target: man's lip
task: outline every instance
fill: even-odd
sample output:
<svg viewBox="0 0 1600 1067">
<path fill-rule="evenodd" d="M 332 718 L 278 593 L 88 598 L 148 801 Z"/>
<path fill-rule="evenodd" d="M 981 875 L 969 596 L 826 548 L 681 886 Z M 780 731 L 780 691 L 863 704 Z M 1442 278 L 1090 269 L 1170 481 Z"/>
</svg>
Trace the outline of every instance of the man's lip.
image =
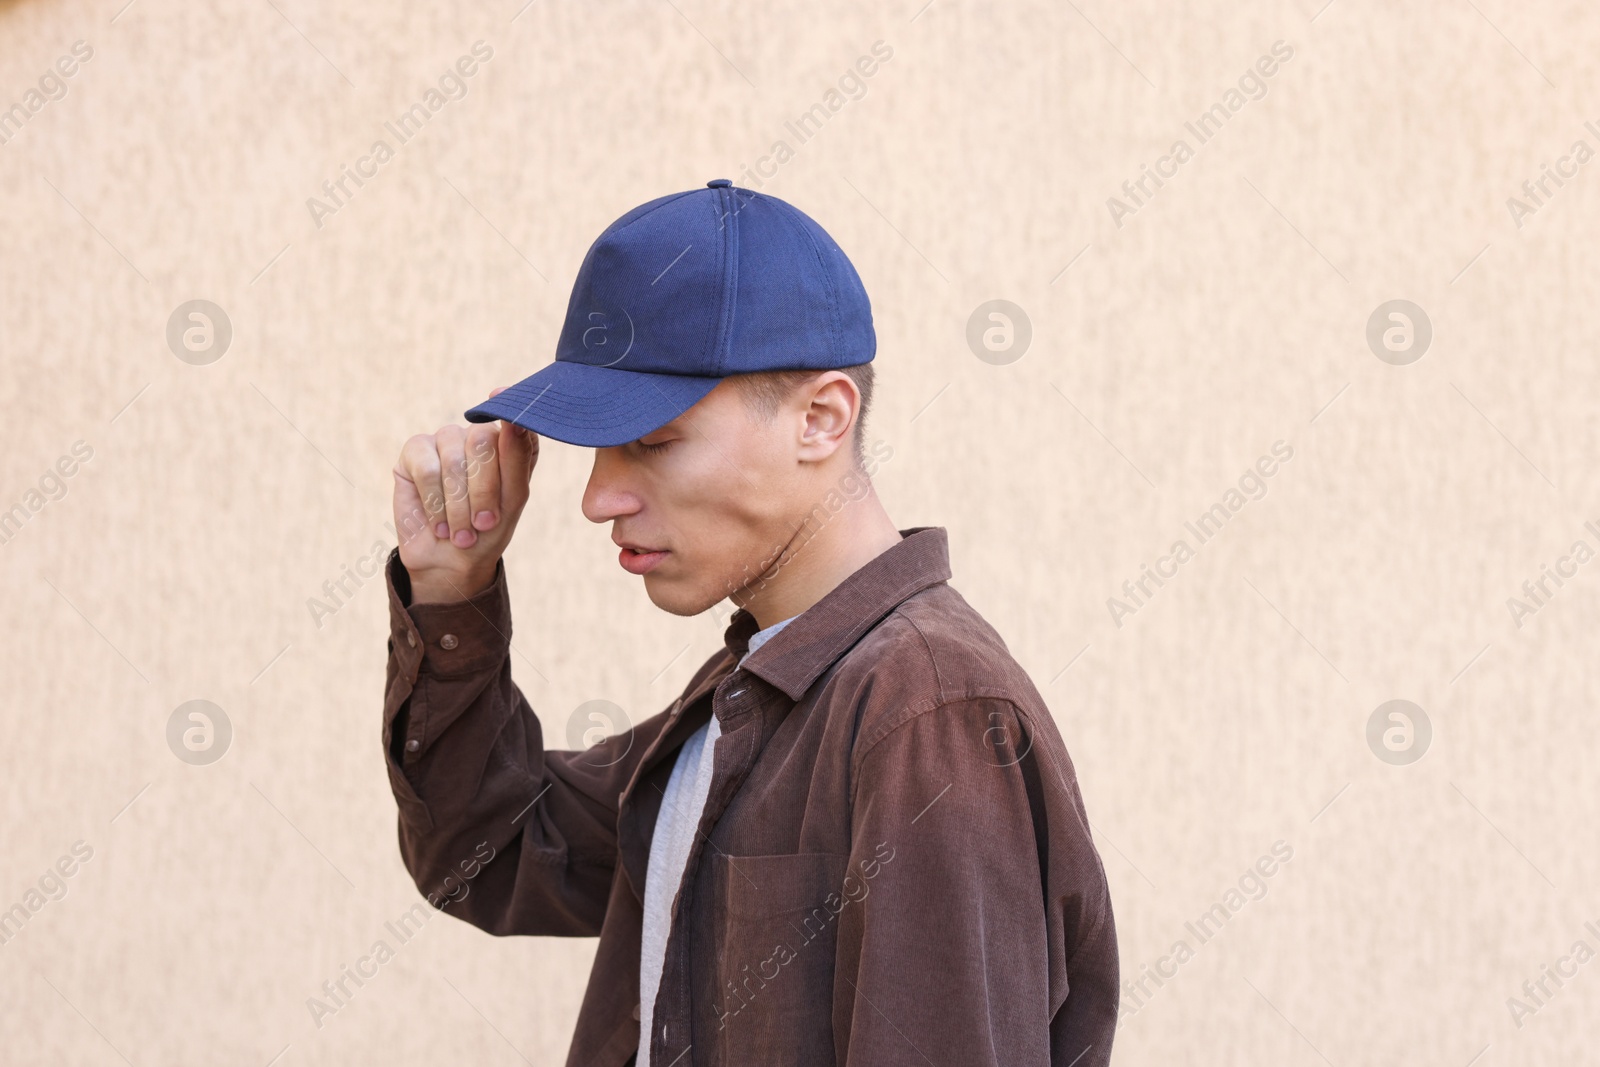
<svg viewBox="0 0 1600 1067">
<path fill-rule="evenodd" d="M 626 546 L 622 546 L 619 556 L 619 563 L 626 570 L 635 575 L 643 575 L 660 563 L 669 552 L 665 550 L 658 550 L 646 552 L 638 552 Z"/>
</svg>

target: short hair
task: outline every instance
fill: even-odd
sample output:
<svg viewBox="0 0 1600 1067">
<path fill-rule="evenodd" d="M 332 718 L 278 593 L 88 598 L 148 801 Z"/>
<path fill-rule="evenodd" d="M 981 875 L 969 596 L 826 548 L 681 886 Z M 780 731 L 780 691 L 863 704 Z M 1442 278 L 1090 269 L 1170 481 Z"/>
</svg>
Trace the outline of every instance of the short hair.
<svg viewBox="0 0 1600 1067">
<path fill-rule="evenodd" d="M 774 370 L 730 375 L 749 406 L 761 421 L 770 421 L 776 414 L 779 408 L 800 386 L 813 380 L 826 370 Z M 868 362 L 838 368 L 855 383 L 860 395 L 860 404 L 853 429 L 852 448 L 854 463 L 858 467 L 864 464 L 865 425 L 871 402 L 875 375 L 874 363 Z"/>
</svg>

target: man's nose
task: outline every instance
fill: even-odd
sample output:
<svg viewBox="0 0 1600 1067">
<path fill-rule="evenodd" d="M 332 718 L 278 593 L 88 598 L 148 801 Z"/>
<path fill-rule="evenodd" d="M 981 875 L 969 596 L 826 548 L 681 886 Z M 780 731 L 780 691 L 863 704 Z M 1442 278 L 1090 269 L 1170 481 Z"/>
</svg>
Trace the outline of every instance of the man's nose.
<svg viewBox="0 0 1600 1067">
<path fill-rule="evenodd" d="M 582 500 L 582 513 L 593 523 L 604 523 L 635 512 L 639 509 L 639 498 L 628 489 L 626 482 L 626 462 L 618 446 L 595 449 L 595 460 Z"/>
</svg>

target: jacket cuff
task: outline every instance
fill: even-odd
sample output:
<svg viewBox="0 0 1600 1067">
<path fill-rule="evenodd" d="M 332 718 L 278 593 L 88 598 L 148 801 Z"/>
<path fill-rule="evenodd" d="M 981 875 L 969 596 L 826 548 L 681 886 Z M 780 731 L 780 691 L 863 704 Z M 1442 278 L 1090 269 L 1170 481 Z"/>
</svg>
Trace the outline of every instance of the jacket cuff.
<svg viewBox="0 0 1600 1067">
<path fill-rule="evenodd" d="M 503 559 L 497 561 L 494 579 L 489 586 L 466 601 L 410 605 L 411 591 L 410 579 L 396 548 L 391 550 L 385 569 L 391 622 L 390 647 L 403 673 L 412 679 L 422 672 L 444 677 L 465 675 L 495 666 L 508 653 L 512 628 L 510 607 Z"/>
</svg>

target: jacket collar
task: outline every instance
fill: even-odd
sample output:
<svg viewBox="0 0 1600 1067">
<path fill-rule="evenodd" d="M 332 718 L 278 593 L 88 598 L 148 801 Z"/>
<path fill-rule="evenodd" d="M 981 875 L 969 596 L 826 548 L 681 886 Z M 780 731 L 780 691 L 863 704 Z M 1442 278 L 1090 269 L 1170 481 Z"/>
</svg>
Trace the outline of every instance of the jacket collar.
<svg viewBox="0 0 1600 1067">
<path fill-rule="evenodd" d="M 937 525 L 900 529 L 902 539 L 862 566 L 753 652 L 741 666 L 785 693 L 791 700 L 798 701 L 814 682 L 869 630 L 912 595 L 951 578 L 946 529 Z M 742 607 L 733 614 L 725 631 L 725 643 L 736 665 L 744 654 L 750 637 L 759 629 L 756 618 Z"/>
</svg>

